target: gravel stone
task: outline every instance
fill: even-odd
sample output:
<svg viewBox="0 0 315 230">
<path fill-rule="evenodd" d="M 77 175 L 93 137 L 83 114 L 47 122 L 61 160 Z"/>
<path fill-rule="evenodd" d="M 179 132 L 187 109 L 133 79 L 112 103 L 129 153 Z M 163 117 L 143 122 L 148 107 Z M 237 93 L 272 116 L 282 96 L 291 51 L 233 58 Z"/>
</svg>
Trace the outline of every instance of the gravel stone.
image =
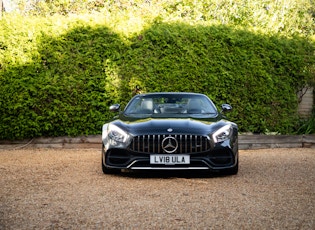
<svg viewBox="0 0 315 230">
<path fill-rule="evenodd" d="M 239 174 L 233 176 L 224 176 L 194 172 L 140 173 L 125 172 L 117 175 L 104 175 L 101 170 L 101 155 L 100 150 L 90 149 L 36 149 L 0 150 L 0 229 L 138 229 L 315 229 L 315 149 L 301 148 L 279 149 L 241 150 Z"/>
</svg>

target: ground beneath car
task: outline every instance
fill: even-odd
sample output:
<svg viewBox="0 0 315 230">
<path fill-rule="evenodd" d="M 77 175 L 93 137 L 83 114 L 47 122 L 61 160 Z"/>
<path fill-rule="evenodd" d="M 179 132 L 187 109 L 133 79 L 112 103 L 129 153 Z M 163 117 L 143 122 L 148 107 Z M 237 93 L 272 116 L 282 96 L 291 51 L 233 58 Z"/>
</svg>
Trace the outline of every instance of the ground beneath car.
<svg viewBox="0 0 315 230">
<path fill-rule="evenodd" d="M 124 173 L 117 175 L 103 175 L 101 168 L 101 157 L 100 150 L 46 149 L 0 150 L 0 229 L 151 229 L 315 229 L 315 149 L 301 148 L 292 148 L 288 149 L 276 149 L 244 150 L 240 151 L 240 166 L 239 173 L 234 176 L 223 176 L 193 173 Z"/>
</svg>

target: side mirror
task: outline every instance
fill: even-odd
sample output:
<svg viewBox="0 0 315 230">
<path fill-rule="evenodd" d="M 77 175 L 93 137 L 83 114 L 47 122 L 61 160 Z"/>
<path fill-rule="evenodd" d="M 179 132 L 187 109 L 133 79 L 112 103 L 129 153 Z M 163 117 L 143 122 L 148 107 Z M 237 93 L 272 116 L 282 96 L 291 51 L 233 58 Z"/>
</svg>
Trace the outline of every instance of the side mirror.
<svg viewBox="0 0 315 230">
<path fill-rule="evenodd" d="M 222 111 L 220 112 L 230 112 L 232 110 L 232 106 L 228 104 L 222 104 L 221 109 L 222 107 Z"/>
<path fill-rule="evenodd" d="M 115 105 L 111 105 L 109 108 L 110 111 L 113 112 L 119 112 L 120 108 L 120 104 L 113 104 Z"/>
</svg>

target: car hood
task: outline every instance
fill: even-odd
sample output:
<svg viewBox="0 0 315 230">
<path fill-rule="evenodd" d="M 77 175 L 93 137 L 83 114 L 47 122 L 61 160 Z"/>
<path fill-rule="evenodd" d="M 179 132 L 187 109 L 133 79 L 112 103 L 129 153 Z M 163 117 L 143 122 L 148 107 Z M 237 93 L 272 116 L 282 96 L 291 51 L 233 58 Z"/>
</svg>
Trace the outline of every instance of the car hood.
<svg viewBox="0 0 315 230">
<path fill-rule="evenodd" d="M 194 117 L 186 118 L 154 118 L 150 117 L 142 118 L 132 118 L 125 116 L 120 116 L 119 119 L 113 121 L 112 123 L 125 130 L 133 135 L 156 134 L 191 134 L 206 135 L 213 132 L 219 128 L 226 124 L 227 121 L 220 116 L 209 118 L 192 118 Z"/>
</svg>

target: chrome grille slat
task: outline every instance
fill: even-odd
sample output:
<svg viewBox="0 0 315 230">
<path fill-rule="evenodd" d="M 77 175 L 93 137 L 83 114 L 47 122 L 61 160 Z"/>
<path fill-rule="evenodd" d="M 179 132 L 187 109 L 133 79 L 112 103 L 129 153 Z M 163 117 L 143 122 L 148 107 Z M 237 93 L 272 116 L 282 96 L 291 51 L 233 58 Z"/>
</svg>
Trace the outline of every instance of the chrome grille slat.
<svg viewBox="0 0 315 230">
<path fill-rule="evenodd" d="M 191 134 L 189 140 L 190 138 L 190 152 L 192 152 L 192 150 L 193 142 L 192 144 L 193 140 L 192 136 Z"/>
<path fill-rule="evenodd" d="M 178 148 L 174 154 L 192 153 L 196 153 L 208 151 L 210 148 L 209 138 L 207 136 L 193 135 L 186 135 L 174 134 L 168 135 L 162 134 L 164 135 L 143 135 L 135 136 L 132 141 L 129 147 L 131 151 L 142 153 L 164 153 L 162 147 L 161 147 L 163 139 L 170 136 L 176 138 L 178 144 Z"/>
<path fill-rule="evenodd" d="M 153 152 L 155 152 L 155 143 L 154 145 L 155 141 L 155 135 L 153 135 L 153 145 L 152 143 L 153 148 Z"/>
<path fill-rule="evenodd" d="M 182 143 L 182 135 L 180 135 L 180 143 Z M 182 152 L 182 145 L 180 145 L 180 152 Z"/>
<path fill-rule="evenodd" d="M 187 139 L 187 135 L 185 135 L 185 143 L 184 141 L 185 145 L 185 149 L 187 149 L 187 142 L 188 144 Z"/>
</svg>

